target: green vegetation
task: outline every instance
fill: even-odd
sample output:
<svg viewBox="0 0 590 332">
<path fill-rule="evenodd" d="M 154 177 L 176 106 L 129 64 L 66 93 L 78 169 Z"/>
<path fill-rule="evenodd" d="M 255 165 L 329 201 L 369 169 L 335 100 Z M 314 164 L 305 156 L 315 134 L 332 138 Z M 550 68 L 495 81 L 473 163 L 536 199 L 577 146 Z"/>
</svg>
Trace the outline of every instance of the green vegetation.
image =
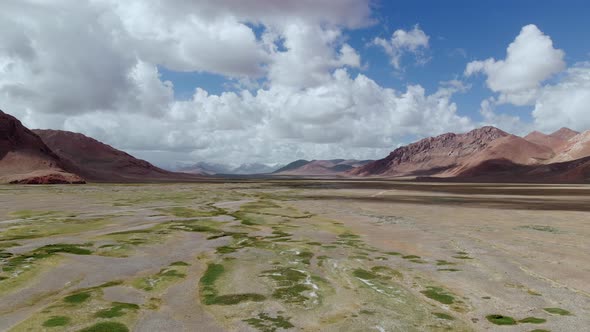
<svg viewBox="0 0 590 332">
<path fill-rule="evenodd" d="M 55 211 L 43 211 L 23 210 L 20 210 L 10 213 L 10 216 L 17 218 L 24 219 L 36 218 L 45 217 L 57 214 L 57 212 Z"/>
<path fill-rule="evenodd" d="M 558 229 L 550 226 L 542 225 L 525 225 L 518 228 L 524 229 L 528 229 L 538 231 L 553 233 L 558 233 L 559 231 Z"/>
<path fill-rule="evenodd" d="M 257 318 L 251 318 L 243 320 L 251 326 L 263 332 L 274 332 L 278 329 L 289 329 L 295 327 L 291 322 L 290 324 L 289 318 L 278 315 L 274 318 L 265 313 L 259 313 Z"/>
<path fill-rule="evenodd" d="M 537 324 L 541 324 L 546 322 L 546 319 L 533 317 L 529 317 L 519 320 L 519 323 L 528 323 Z"/>
<path fill-rule="evenodd" d="M 96 313 L 95 316 L 101 318 L 110 318 L 119 317 L 125 315 L 128 311 L 133 310 L 138 310 L 140 307 L 136 304 L 127 303 L 113 302 L 112 307 L 108 309 L 102 310 Z"/>
<path fill-rule="evenodd" d="M 217 290 L 215 287 L 215 283 L 225 271 L 224 266 L 220 264 L 210 263 L 207 269 L 200 280 L 201 292 L 201 297 L 204 304 L 209 305 L 234 305 L 239 303 L 248 301 L 257 302 L 263 301 L 267 298 L 264 295 L 252 293 L 235 294 L 219 295 Z"/>
<path fill-rule="evenodd" d="M 64 298 L 64 302 L 73 304 L 77 304 L 82 303 L 88 300 L 91 296 L 92 295 L 88 292 L 82 292 L 71 295 L 70 295 Z"/>
<path fill-rule="evenodd" d="M 219 210 L 205 211 L 197 210 L 189 208 L 183 207 L 172 207 L 170 208 L 165 208 L 157 209 L 157 211 L 172 215 L 177 217 L 186 218 L 211 217 L 221 214 L 223 213 Z"/>
<path fill-rule="evenodd" d="M 242 302 L 260 302 L 266 300 L 266 298 L 264 295 L 253 293 L 243 293 L 239 294 L 233 294 L 221 295 L 214 298 L 211 304 L 220 305 L 233 305 L 238 304 Z"/>
<path fill-rule="evenodd" d="M 278 287 L 274 291 L 271 296 L 274 298 L 279 299 L 286 303 L 290 303 L 301 304 L 309 299 L 302 293 L 313 290 L 308 284 L 304 283 L 309 275 L 299 270 L 292 268 L 279 267 L 279 268 L 271 270 L 263 271 L 261 275 L 262 276 L 269 278 L 275 281 Z"/>
<path fill-rule="evenodd" d="M 568 311 L 564 309 L 553 307 L 549 308 L 542 308 L 547 312 L 552 314 L 563 315 L 570 315 L 572 314 Z"/>
<path fill-rule="evenodd" d="M 91 250 L 84 248 L 79 247 L 87 247 L 93 244 L 53 244 L 47 245 L 42 247 L 35 250 L 35 253 L 44 254 L 50 255 L 56 253 L 67 253 L 79 255 L 88 255 L 93 254 Z"/>
<path fill-rule="evenodd" d="M 445 260 L 437 260 L 437 261 L 436 265 L 438 266 L 449 265 L 456 265 L 456 263 L 447 261 Z"/>
<path fill-rule="evenodd" d="M 137 279 L 133 284 L 137 288 L 147 291 L 152 291 L 158 288 L 164 287 L 169 284 L 179 279 L 185 278 L 186 274 L 177 270 L 183 268 L 183 266 L 175 266 L 173 267 L 165 268 L 159 271 L 157 274 L 150 276 Z"/>
<path fill-rule="evenodd" d="M 52 316 L 44 322 L 43 322 L 42 326 L 45 327 L 57 327 L 66 326 L 71 322 L 71 318 L 64 316 Z"/>
<path fill-rule="evenodd" d="M 49 215 L 43 217 L 26 219 L 26 221 L 21 222 L 16 226 L 3 230 L 0 234 L 0 242 L 7 241 L 11 242 L 16 240 L 40 238 L 56 235 L 64 235 L 77 233 L 93 229 L 97 229 L 106 224 L 109 219 L 106 217 L 98 218 L 78 219 L 65 216 Z"/>
<path fill-rule="evenodd" d="M 191 265 L 187 263 L 182 261 L 177 261 L 172 263 L 171 262 L 170 266 L 188 266 Z"/>
<path fill-rule="evenodd" d="M 91 250 L 84 248 L 79 248 L 82 246 L 88 246 L 91 244 L 53 244 L 51 245 L 47 245 L 36 249 L 30 252 L 15 256 L 9 253 L 3 253 L 2 258 L 8 260 L 4 263 L 3 270 L 6 272 L 15 272 L 25 268 L 29 268 L 35 261 L 51 257 L 53 255 L 59 253 L 67 253 L 81 255 L 88 255 L 92 253 Z"/>
<path fill-rule="evenodd" d="M 427 287 L 427 290 L 422 291 L 420 292 L 429 298 L 444 304 L 453 304 L 454 302 L 454 297 L 446 292 L 446 291 L 439 287 Z"/>
<path fill-rule="evenodd" d="M 0 249 L 4 249 L 13 247 L 21 245 L 19 243 L 15 242 L 1 242 L 0 245 Z"/>
<path fill-rule="evenodd" d="M 516 325 L 517 323 L 512 317 L 500 315 L 498 314 L 493 314 L 495 315 L 490 315 L 486 316 L 486 319 L 492 323 L 498 325 Z"/>
<path fill-rule="evenodd" d="M 355 269 L 353 272 L 353 276 L 357 277 L 358 278 L 366 280 L 377 279 L 378 277 L 376 274 L 366 270 L 362 269 L 358 268 L 360 269 Z"/>
<path fill-rule="evenodd" d="M 419 259 L 422 257 L 416 255 L 405 255 L 401 257 L 404 259 L 412 260 Z"/>
<path fill-rule="evenodd" d="M 434 315 L 434 316 L 440 319 L 449 320 L 454 320 L 454 317 L 445 313 L 436 312 L 432 314 Z"/>
<path fill-rule="evenodd" d="M 81 329 L 83 330 L 79 330 L 79 332 L 128 332 L 129 330 L 126 325 L 123 324 L 118 322 L 101 322 L 93 325 L 87 328 Z"/>
</svg>

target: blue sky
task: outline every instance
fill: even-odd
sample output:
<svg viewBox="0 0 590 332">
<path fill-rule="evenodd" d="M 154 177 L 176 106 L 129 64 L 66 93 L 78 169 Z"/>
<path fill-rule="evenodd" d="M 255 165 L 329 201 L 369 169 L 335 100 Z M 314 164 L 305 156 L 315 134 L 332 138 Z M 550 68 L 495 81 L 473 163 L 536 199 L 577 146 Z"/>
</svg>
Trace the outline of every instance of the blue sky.
<svg viewBox="0 0 590 332">
<path fill-rule="evenodd" d="M 165 167 L 202 161 L 238 164 L 245 162 L 284 163 L 297 159 L 380 158 L 399 146 L 427 136 L 451 132 L 463 132 L 488 124 L 519 135 L 535 130 L 550 132 L 565 126 L 581 131 L 590 129 L 590 41 L 590 4 L 586 1 L 481 1 L 263 0 L 170 1 L 130 0 L 62 0 L 54 3 L 29 0 L 7 0 L 0 2 L 0 39 L 5 41 L 0 49 L 0 92 L 2 109 L 20 118 L 28 127 L 61 129 L 80 132 Z"/>
</svg>

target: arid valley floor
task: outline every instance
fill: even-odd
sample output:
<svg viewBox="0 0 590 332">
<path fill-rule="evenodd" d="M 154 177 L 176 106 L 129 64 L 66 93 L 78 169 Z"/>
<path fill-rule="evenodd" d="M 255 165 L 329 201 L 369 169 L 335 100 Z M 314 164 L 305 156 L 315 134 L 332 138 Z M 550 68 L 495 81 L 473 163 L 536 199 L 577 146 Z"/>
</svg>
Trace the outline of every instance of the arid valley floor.
<svg viewBox="0 0 590 332">
<path fill-rule="evenodd" d="M 278 180 L 237 181 L 185 184 L 31 186 L 0 186 L 0 331 L 316 331 L 585 331 L 590 324 L 590 186 L 438 184 L 383 181 Z"/>
</svg>

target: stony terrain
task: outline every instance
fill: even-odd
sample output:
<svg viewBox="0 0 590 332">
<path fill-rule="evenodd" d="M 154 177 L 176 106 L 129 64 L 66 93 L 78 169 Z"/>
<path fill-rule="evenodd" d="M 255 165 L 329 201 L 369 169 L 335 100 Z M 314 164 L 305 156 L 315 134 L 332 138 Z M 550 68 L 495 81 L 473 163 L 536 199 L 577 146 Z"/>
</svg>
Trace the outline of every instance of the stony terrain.
<svg viewBox="0 0 590 332">
<path fill-rule="evenodd" d="M 590 186 L 438 184 L 383 181 L 274 181 L 268 180 L 189 184 L 48 186 L 2 186 L 0 190 L 0 330 L 25 331 L 459 331 L 582 331 L 590 325 L 590 286 L 586 280 L 590 270 Z"/>
</svg>

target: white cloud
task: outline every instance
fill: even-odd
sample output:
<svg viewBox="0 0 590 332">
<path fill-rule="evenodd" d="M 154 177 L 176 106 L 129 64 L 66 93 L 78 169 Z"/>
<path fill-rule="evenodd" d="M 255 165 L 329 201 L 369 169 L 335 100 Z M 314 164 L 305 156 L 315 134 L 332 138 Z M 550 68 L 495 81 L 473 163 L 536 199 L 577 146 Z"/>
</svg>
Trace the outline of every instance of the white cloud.
<svg viewBox="0 0 590 332">
<path fill-rule="evenodd" d="M 5 0 L 0 7 L 0 66 L 0 96 L 2 109 L 22 119 L 27 126 L 78 131 L 162 164 L 191 160 L 206 160 L 222 162 L 286 162 L 299 158 L 323 158 L 344 157 L 371 158 L 385 155 L 410 135 L 422 136 L 472 128 L 470 119 L 458 115 L 451 96 L 464 88 L 456 82 L 442 85 L 436 93 L 428 94 L 421 85 L 408 86 L 403 92 L 383 87 L 364 75 L 351 76 L 347 68 L 360 68 L 362 61 L 360 55 L 348 42 L 344 31 L 371 24 L 369 0 L 329 0 L 276 1 L 266 0 L 172 1 L 59 0 L 50 2 Z M 212 94 L 197 86 L 191 100 L 174 100 L 174 83 L 163 81 L 158 71 L 158 65 L 179 71 L 204 71 L 224 75 L 251 89 Z M 416 27 L 412 31 L 394 34 L 396 48 L 418 54 L 428 45 L 428 38 Z"/>
<path fill-rule="evenodd" d="M 482 61 L 474 61 L 467 64 L 465 75 L 469 76 L 481 72 L 487 76 L 486 84 L 492 91 L 500 93 L 499 98 L 499 103 L 511 103 L 517 105 L 529 105 L 535 102 L 541 83 L 565 68 L 564 57 L 565 53 L 561 50 L 553 48 L 553 41 L 535 26 L 531 24 L 523 27 L 516 39 L 508 46 L 506 58 L 502 60 L 496 60 L 492 58 Z"/>
<path fill-rule="evenodd" d="M 353 78 L 343 69 L 339 69 L 321 86 L 303 89 L 297 89 L 280 85 L 258 90 L 254 95 L 247 91 L 217 95 L 211 95 L 199 88 L 191 100 L 173 102 L 163 118 L 158 119 L 146 114 L 91 113 L 66 118 L 65 129 L 84 132 L 107 142 L 116 142 L 118 146 L 158 160 L 187 160 L 191 153 L 195 159 L 223 162 L 265 161 L 286 162 L 299 158 L 330 158 L 339 156 L 365 158 L 385 155 L 405 137 L 413 135 L 425 136 L 450 131 L 463 131 L 471 128 L 473 124 L 468 118 L 457 115 L 457 107 L 450 99 L 457 89 L 446 86 L 429 96 L 421 86 L 409 86 L 404 93 L 382 87 L 362 74 Z"/>
<path fill-rule="evenodd" d="M 533 127 L 531 123 L 524 122 L 519 116 L 510 115 L 496 112 L 495 108 L 497 105 L 497 101 L 493 96 L 482 101 L 480 105 L 480 113 L 483 119 L 478 126 L 494 126 L 512 134 L 524 136 L 533 130 Z"/>
<path fill-rule="evenodd" d="M 391 58 L 391 63 L 397 70 L 401 69 L 401 61 L 402 57 L 405 53 L 409 52 L 415 55 L 417 63 L 422 64 L 426 63 L 429 59 L 424 56 L 424 51 L 429 48 L 429 41 L 430 37 L 422 30 L 420 29 L 419 25 L 415 25 L 413 29 L 408 31 L 401 29 L 395 31 L 389 41 L 382 38 L 376 38 L 372 41 L 374 45 L 381 46 L 384 50 Z"/>
<path fill-rule="evenodd" d="M 590 129 L 590 63 L 580 63 L 568 69 L 564 78 L 557 83 L 552 85 L 546 85 L 540 92 L 532 113 L 536 127 L 542 130 L 548 131 L 552 131 L 564 126 L 580 131 L 584 131 Z"/>
</svg>

